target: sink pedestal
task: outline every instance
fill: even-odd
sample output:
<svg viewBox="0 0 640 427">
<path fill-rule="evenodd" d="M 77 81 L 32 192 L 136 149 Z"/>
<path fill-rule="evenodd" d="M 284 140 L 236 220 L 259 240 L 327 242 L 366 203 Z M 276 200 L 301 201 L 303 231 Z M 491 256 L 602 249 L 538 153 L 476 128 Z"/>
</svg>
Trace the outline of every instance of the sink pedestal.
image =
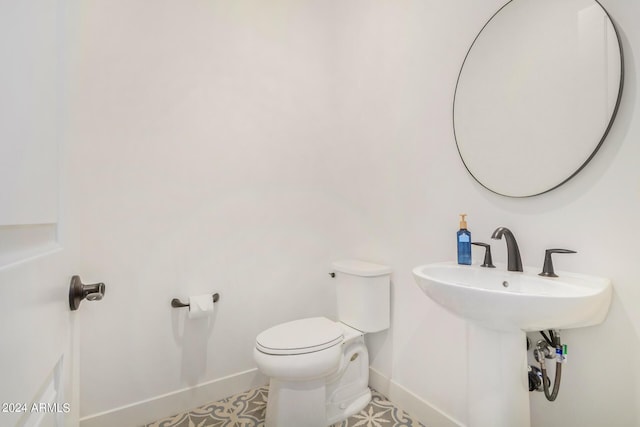
<svg viewBox="0 0 640 427">
<path fill-rule="evenodd" d="M 527 366 L 526 333 L 520 330 L 502 331 L 488 329 L 468 320 L 467 324 L 468 374 L 467 396 L 468 402 L 468 426 L 473 427 L 530 427 L 530 415 Z"/>
</svg>

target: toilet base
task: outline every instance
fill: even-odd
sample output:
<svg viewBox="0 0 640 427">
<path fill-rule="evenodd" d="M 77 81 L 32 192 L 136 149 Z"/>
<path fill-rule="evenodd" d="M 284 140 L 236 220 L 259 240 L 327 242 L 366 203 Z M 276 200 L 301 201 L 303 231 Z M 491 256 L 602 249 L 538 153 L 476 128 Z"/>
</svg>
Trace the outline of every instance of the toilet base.
<svg viewBox="0 0 640 427">
<path fill-rule="evenodd" d="M 298 427 L 302 426 L 315 427 L 327 427 L 325 407 L 326 393 L 326 380 L 322 378 L 316 380 L 303 382 L 283 381 L 271 378 L 269 386 L 269 393 L 266 410 L 265 427 Z"/>
<path fill-rule="evenodd" d="M 342 402 L 326 402 L 326 385 L 323 379 L 310 382 L 288 382 L 271 379 L 269 386 L 269 397 L 267 403 L 265 422 L 265 427 L 327 427 L 359 412 L 371 401 L 371 390 L 367 387 L 358 395 L 353 396 Z"/>
<path fill-rule="evenodd" d="M 341 421 L 361 411 L 371 400 L 371 392 L 368 386 L 369 374 L 369 359 L 363 336 L 360 335 L 350 339 L 344 348 L 340 366 L 337 372 L 327 379 L 326 408 L 327 425 Z"/>
<path fill-rule="evenodd" d="M 300 381 L 290 381 L 271 377 L 270 382 L 265 421 L 265 427 L 326 427 L 343 420 L 361 411 L 371 400 L 371 392 L 368 386 L 369 362 L 368 353 L 362 334 L 358 332 L 351 334 L 343 345 L 341 361 L 337 371 L 327 377 L 323 377 L 312 380 Z"/>
<path fill-rule="evenodd" d="M 327 404 L 327 426 L 344 420 L 349 417 L 358 413 L 368 405 L 372 397 L 371 391 L 368 387 L 358 396 L 354 396 L 349 400 L 336 405 L 332 409 L 331 405 Z"/>
</svg>

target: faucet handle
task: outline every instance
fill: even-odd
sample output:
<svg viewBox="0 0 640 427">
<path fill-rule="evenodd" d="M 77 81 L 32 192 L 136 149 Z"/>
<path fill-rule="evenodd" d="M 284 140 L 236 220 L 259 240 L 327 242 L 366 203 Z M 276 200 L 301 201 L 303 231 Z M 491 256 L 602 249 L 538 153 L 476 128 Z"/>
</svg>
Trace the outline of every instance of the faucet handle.
<svg viewBox="0 0 640 427">
<path fill-rule="evenodd" d="M 543 271 L 538 275 L 548 277 L 559 277 L 554 271 L 551 254 L 556 253 L 562 253 L 564 254 L 577 253 L 576 251 L 565 249 L 546 249 L 545 252 L 545 257 L 543 267 Z"/>
<path fill-rule="evenodd" d="M 481 265 L 482 267 L 495 268 L 495 267 L 492 262 L 491 248 L 490 245 L 482 242 L 472 242 L 473 245 L 481 246 L 485 248 L 485 254 L 483 264 Z"/>
</svg>

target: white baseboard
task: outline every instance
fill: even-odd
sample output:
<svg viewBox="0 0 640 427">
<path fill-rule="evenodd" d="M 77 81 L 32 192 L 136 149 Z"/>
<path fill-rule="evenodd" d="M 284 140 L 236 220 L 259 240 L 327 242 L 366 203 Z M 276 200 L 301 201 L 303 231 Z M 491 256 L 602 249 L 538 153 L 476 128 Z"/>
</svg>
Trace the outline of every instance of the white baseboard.
<svg viewBox="0 0 640 427">
<path fill-rule="evenodd" d="M 253 369 L 218 379 L 192 387 L 187 388 L 97 414 L 91 415 L 80 419 L 80 427 L 92 427 L 137 426 L 192 409 L 256 387 L 268 384 L 268 378 L 259 373 L 257 369 Z"/>
<path fill-rule="evenodd" d="M 464 425 L 413 393 L 389 378 L 370 367 L 369 386 L 387 397 L 396 406 L 406 412 L 413 418 L 426 426 L 433 427 L 464 427 Z"/>
</svg>

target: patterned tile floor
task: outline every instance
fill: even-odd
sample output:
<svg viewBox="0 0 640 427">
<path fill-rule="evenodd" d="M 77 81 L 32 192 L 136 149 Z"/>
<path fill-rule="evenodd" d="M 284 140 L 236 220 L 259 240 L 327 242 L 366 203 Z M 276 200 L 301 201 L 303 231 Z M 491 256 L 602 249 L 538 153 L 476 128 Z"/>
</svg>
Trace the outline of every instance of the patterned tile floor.
<svg viewBox="0 0 640 427">
<path fill-rule="evenodd" d="M 268 390 L 268 386 L 263 386 L 227 398 L 220 401 L 211 403 L 188 412 L 179 414 L 146 425 L 143 427 L 264 427 L 264 419 Z M 424 427 L 424 425 L 410 418 L 408 414 L 396 407 L 380 393 L 372 390 L 372 400 L 363 410 L 344 421 L 335 424 L 330 427 Z"/>
</svg>

